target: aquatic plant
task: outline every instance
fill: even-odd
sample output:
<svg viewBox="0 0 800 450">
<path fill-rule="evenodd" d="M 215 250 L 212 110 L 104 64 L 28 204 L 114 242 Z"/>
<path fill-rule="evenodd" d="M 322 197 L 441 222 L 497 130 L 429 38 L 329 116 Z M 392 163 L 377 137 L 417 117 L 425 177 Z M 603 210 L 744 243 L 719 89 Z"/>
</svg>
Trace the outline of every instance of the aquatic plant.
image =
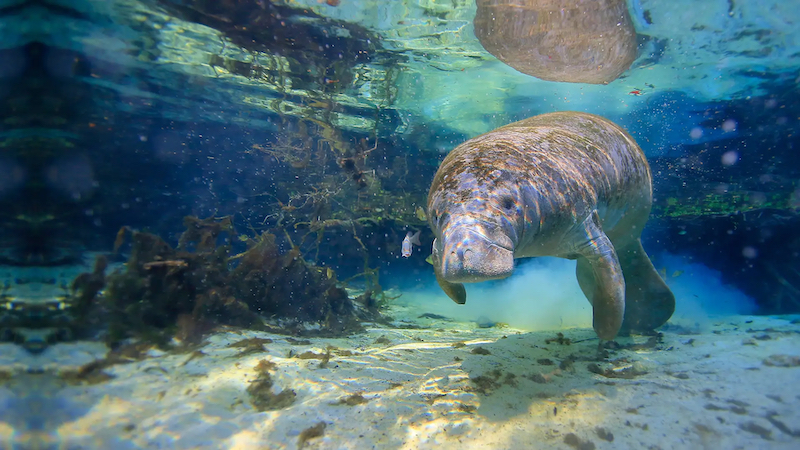
<svg viewBox="0 0 800 450">
<path fill-rule="evenodd" d="M 178 246 L 174 249 L 158 236 L 125 228 L 120 231 L 116 244 L 118 249 L 129 235 L 132 248 L 125 269 L 103 276 L 105 266 L 98 262 L 93 273 L 80 275 L 74 284 L 75 304 L 80 306 L 83 316 L 93 303 L 97 312 L 108 314 L 107 342 L 113 344 L 132 336 L 165 344 L 175 335 L 187 343 L 193 342 L 217 325 L 227 325 L 295 334 L 337 335 L 360 330 L 359 319 L 377 316 L 377 310 L 363 307 L 358 310 L 343 288 L 338 286 L 335 271 L 314 266 L 303 259 L 298 248 L 293 245 L 288 252 L 281 252 L 273 234 L 266 232 L 248 241 L 248 250 L 232 257 L 229 244 L 217 243 L 225 233 L 230 237 L 235 231 L 230 217 L 201 219 L 186 216 L 184 223 L 186 230 L 180 237 Z M 311 332 L 302 325 L 309 321 L 319 326 Z M 96 298 L 103 284 L 107 287 L 104 295 Z"/>
</svg>

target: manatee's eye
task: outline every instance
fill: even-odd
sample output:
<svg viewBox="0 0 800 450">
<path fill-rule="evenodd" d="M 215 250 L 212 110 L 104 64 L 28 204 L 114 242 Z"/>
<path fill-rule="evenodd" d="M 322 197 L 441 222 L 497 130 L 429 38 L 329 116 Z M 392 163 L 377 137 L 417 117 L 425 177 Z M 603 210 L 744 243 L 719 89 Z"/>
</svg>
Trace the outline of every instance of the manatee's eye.
<svg viewBox="0 0 800 450">
<path fill-rule="evenodd" d="M 509 197 L 504 197 L 501 202 L 503 209 L 509 210 L 514 209 L 515 209 L 515 203 L 513 198 Z"/>
</svg>

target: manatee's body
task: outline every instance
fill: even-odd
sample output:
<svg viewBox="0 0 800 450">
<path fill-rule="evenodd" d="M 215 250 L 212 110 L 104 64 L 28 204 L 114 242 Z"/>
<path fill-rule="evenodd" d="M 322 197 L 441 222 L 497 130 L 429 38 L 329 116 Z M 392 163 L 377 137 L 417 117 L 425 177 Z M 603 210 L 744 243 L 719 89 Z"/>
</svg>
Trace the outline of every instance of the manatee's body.
<svg viewBox="0 0 800 450">
<path fill-rule="evenodd" d="M 652 189 L 650 169 L 644 154 L 630 135 L 612 122 L 595 115 L 573 112 L 560 112 L 537 116 L 507 125 L 472 139 L 455 148 L 443 161 L 431 186 L 428 199 L 428 219 L 436 238 L 433 245 L 433 262 L 439 284 L 454 301 L 464 304 L 467 295 L 461 283 L 503 278 L 513 273 L 515 257 L 554 256 L 577 260 L 577 277 L 584 294 L 593 306 L 594 328 L 601 339 L 612 339 L 620 329 L 641 331 L 653 329 L 665 323 L 674 312 L 674 296 L 656 271 L 643 249 L 639 238 L 651 209 Z"/>
<path fill-rule="evenodd" d="M 637 35 L 624 0 L 476 0 L 477 10 L 473 23 L 475 35 L 485 49 L 506 64 L 523 73 L 545 80 L 567 82 L 607 84 L 616 79 L 631 66 L 637 55 Z"/>
</svg>

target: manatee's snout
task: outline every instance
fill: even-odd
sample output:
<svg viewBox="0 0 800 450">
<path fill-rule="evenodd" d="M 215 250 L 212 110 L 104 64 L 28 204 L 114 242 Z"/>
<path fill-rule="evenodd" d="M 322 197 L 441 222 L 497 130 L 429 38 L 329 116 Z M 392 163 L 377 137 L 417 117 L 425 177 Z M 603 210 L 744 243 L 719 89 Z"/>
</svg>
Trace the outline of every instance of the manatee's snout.
<svg viewBox="0 0 800 450">
<path fill-rule="evenodd" d="M 514 256 L 511 239 L 503 235 L 489 237 L 483 230 L 473 228 L 460 228 L 445 230 L 443 234 L 442 246 L 440 250 L 441 260 L 441 273 L 447 282 L 458 283 L 477 282 L 508 277 L 513 272 L 514 264 Z"/>
</svg>

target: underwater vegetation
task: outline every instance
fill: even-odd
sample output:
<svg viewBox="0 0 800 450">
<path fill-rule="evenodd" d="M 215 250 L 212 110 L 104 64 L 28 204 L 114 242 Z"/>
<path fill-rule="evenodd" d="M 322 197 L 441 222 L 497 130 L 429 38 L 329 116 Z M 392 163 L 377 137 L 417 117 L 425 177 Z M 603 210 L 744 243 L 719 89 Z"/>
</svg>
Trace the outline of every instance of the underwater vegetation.
<svg viewBox="0 0 800 450">
<path fill-rule="evenodd" d="M 184 343 L 195 342 L 218 325 L 224 325 L 300 335 L 343 335 L 361 330 L 360 320 L 375 320 L 380 317 L 371 290 L 354 301 L 340 285 L 333 269 L 313 266 L 304 260 L 295 246 L 285 253 L 280 251 L 274 235 L 266 232 L 248 241 L 247 251 L 231 256 L 231 244 L 217 244 L 222 235 L 234 233 L 231 217 L 200 219 L 189 216 L 183 221 L 186 228 L 175 249 L 156 235 L 124 228 L 118 234 L 116 245 L 117 250 L 129 236 L 132 250 L 124 268 L 104 276 L 105 264 L 100 258 L 92 273 L 79 276 L 73 284 L 73 307 L 77 325 L 97 321 L 91 315 L 106 315 L 107 330 L 106 341 L 113 345 L 129 337 L 143 338 L 164 345 L 174 336 Z M 304 323 L 314 323 L 315 327 L 305 328 Z M 104 294 L 98 295 L 104 286 Z"/>
</svg>

